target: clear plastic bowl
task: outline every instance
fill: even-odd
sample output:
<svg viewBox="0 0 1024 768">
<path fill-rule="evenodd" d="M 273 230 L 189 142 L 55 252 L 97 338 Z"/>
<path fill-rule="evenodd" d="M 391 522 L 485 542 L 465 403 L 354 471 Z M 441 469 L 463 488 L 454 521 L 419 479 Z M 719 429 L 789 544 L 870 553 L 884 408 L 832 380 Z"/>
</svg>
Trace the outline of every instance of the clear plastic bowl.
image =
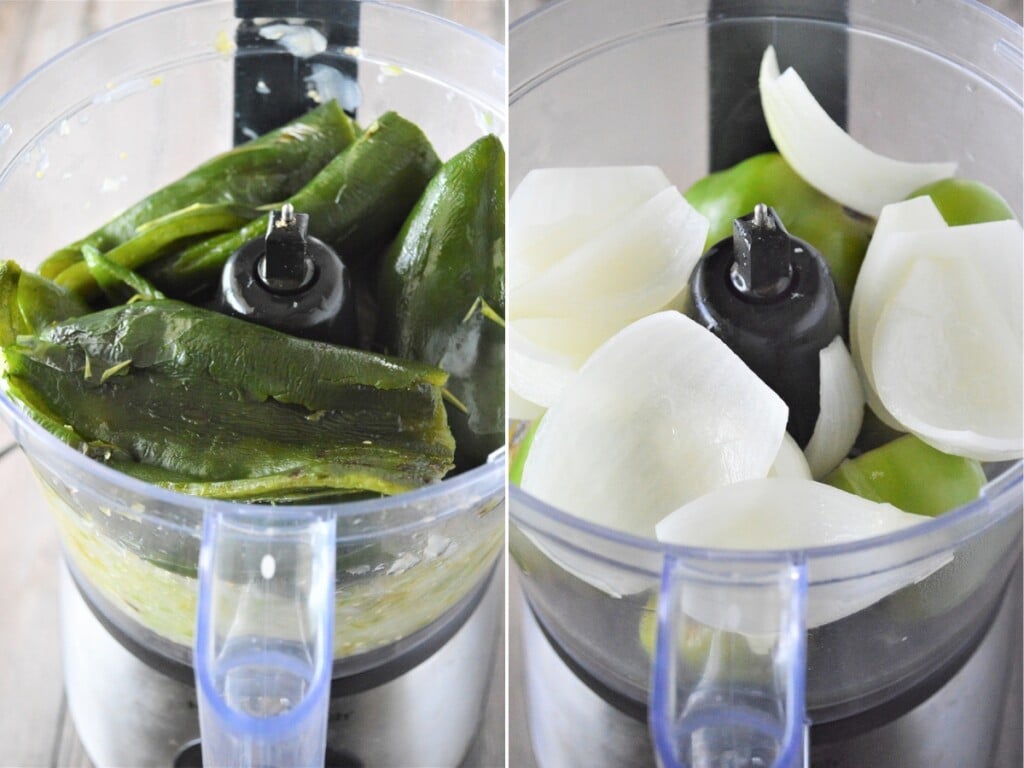
<svg viewBox="0 0 1024 768">
<path fill-rule="evenodd" d="M 232 145 L 234 58 L 283 49 L 271 39 L 260 49 L 235 47 L 234 1 L 214 0 L 157 11 L 91 37 L 34 72 L 0 102 L 0 204 L 14 223 L 3 230 L 4 253 L 27 267 L 99 225 L 121 209 Z M 504 456 L 434 486 L 392 498 L 305 509 L 306 513 L 337 517 L 334 675 L 355 674 L 428 641 L 477 592 L 496 561 L 503 542 Z M 0 394 L 0 417 L 10 426 L 42 483 L 41 507 L 55 516 L 65 557 L 81 589 L 120 633 L 173 661 L 190 664 L 197 603 L 196 571 L 204 513 L 229 506 L 236 512 L 267 515 L 267 507 L 228 505 L 166 492 L 110 470 L 70 449 L 25 416 L 20 408 Z M 358 106 L 357 119 L 364 125 L 391 109 L 420 125 L 444 160 L 488 131 L 502 136 L 505 129 L 504 49 L 498 44 L 442 19 L 402 7 L 369 2 L 359 4 L 359 47 L 328 48 L 317 61 L 358 66 L 358 84 L 337 94 L 345 107 Z M 337 4 L 338 14 L 351 11 L 354 3 Z"/>
<path fill-rule="evenodd" d="M 1021 216 L 1022 100 L 1021 28 L 978 4 L 945 0 L 928 4 L 849 1 L 846 21 L 836 20 L 833 5 L 789 2 L 729 4 L 693 1 L 624 4 L 608 0 L 565 0 L 545 6 L 513 27 L 510 37 L 511 190 L 533 167 L 656 164 L 683 190 L 710 171 L 713 117 L 709 107 L 714 72 L 707 42 L 712 31 L 794 42 L 845 37 L 848 53 L 847 127 L 855 138 L 878 152 L 910 160 L 957 160 L 959 175 L 991 184 Z M 791 553 L 701 550 L 672 547 L 591 524 L 548 505 L 515 486 L 510 489 L 510 549 L 520 569 L 527 600 L 545 631 L 594 681 L 644 706 L 650 697 L 658 589 L 666 560 L 678 561 L 723 583 L 750 584 L 784 562 L 804 563 L 807 580 L 806 709 L 815 725 L 858 714 L 920 687 L 962 659 L 988 626 L 1021 549 L 1021 463 L 988 468 L 993 481 L 977 501 L 906 531 L 851 544 Z M 744 99 L 757 103 L 756 68 Z M 857 606 L 850 616 L 836 604 Z"/>
</svg>

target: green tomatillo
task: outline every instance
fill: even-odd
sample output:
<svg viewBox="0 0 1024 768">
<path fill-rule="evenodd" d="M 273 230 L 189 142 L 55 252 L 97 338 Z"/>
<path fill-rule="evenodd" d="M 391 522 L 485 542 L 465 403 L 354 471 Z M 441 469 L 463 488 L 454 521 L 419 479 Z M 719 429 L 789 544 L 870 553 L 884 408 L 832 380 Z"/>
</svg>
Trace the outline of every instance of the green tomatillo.
<svg viewBox="0 0 1024 768">
<path fill-rule="evenodd" d="M 1006 201 L 995 191 L 981 182 L 958 178 L 947 178 L 922 187 L 910 195 L 908 199 L 926 195 L 930 197 L 949 226 L 957 226 L 1014 219 L 1013 213 Z"/>
<path fill-rule="evenodd" d="M 826 483 L 870 500 L 891 504 L 907 512 L 935 516 L 976 499 L 987 478 L 976 460 L 946 454 L 926 444 L 913 435 L 906 435 L 852 459 L 847 459 L 825 479 Z"/>
</svg>

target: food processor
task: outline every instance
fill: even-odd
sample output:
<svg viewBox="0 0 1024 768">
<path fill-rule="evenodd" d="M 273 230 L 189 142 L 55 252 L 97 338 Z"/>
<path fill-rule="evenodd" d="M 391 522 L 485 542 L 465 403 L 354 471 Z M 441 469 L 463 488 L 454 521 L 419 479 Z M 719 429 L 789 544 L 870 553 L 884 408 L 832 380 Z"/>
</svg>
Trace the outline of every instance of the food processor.
<svg viewBox="0 0 1024 768">
<path fill-rule="evenodd" d="M 478 731 L 501 623 L 501 584 L 495 573 L 503 541 L 504 449 L 495 452 L 485 464 L 436 484 L 394 497 L 312 506 L 261 506 L 214 501 L 168 492 L 116 472 L 66 446 L 0 394 L 0 413 L 27 456 L 39 482 L 38 511 L 55 519 L 64 556 L 61 583 L 61 634 L 68 706 L 86 751 L 97 766 L 242 765 L 435 766 L 460 764 Z M 30 269 L 48 254 L 204 160 L 332 98 L 365 126 L 390 109 L 419 124 L 444 159 L 483 134 L 505 131 L 504 53 L 501 45 L 440 18 L 388 3 L 212 0 L 160 10 L 91 37 L 33 73 L 0 102 L 0 198 L 18 224 L 9 228 L 4 250 Z"/>
<path fill-rule="evenodd" d="M 510 488 L 510 546 L 525 598 L 521 631 L 526 710 L 534 758 L 542 768 L 585 766 L 772 766 L 944 768 L 1021 765 L 1021 462 L 986 465 L 987 484 L 978 499 L 912 528 L 854 543 L 794 551 L 735 551 L 672 546 L 599 526 L 546 504 L 514 485 Z M 564 0 L 548 4 L 513 26 L 510 35 L 510 190 L 534 168 L 625 165 L 658 165 L 679 189 L 772 146 L 759 111 L 758 62 L 769 43 L 799 72 L 833 118 L 873 151 L 907 160 L 956 160 L 959 175 L 989 184 L 1004 196 L 1020 219 L 1022 211 L 1022 28 L 977 3 L 948 0 L 933 2 L 768 2 Z"/>
</svg>

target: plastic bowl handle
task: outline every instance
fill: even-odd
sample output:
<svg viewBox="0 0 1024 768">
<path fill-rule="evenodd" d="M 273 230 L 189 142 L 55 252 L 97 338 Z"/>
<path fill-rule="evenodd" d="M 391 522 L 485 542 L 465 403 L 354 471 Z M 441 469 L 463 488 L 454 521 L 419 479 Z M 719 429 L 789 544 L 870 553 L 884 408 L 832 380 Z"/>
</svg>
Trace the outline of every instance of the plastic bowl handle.
<svg viewBox="0 0 1024 768">
<path fill-rule="evenodd" d="M 795 768 L 807 765 L 807 731 L 805 709 L 806 642 L 805 611 L 807 587 L 806 565 L 800 558 L 781 555 L 778 559 L 738 565 L 668 556 L 664 562 L 658 608 L 658 630 L 651 689 L 649 724 L 660 764 L 666 768 L 739 768 L 744 765 Z"/>
<path fill-rule="evenodd" d="M 244 514 L 221 507 L 205 513 L 199 568 L 199 597 L 194 655 L 204 765 L 225 766 L 323 766 L 332 665 L 335 579 L 335 517 L 300 513 L 254 519 L 251 511 Z"/>
</svg>

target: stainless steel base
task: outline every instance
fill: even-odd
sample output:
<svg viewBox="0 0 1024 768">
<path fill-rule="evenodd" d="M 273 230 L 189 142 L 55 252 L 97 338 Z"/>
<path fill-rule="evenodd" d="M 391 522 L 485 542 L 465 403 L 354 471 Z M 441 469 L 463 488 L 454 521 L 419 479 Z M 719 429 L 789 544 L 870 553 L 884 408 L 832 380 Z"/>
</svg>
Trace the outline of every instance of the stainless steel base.
<svg viewBox="0 0 1024 768">
<path fill-rule="evenodd" d="M 1018 566 L 993 625 L 970 659 L 940 690 L 908 713 L 853 739 L 812 746 L 811 768 L 862 768 L 886 766 L 908 768 L 1020 768 L 1022 763 L 1020 743 L 1021 701 L 1021 572 Z M 543 768 L 655 768 L 656 764 L 646 723 L 616 709 L 580 680 L 560 658 L 527 605 L 522 612 L 525 690 L 531 741 L 537 765 Z M 996 747 L 1010 728 L 1018 734 L 1004 750 Z"/>
<path fill-rule="evenodd" d="M 479 727 L 491 674 L 503 599 L 499 580 L 494 578 L 473 614 L 443 647 L 414 668 L 391 681 L 358 694 L 333 698 L 329 715 L 328 750 L 332 764 L 344 768 L 436 768 L 460 764 Z M 194 687 L 173 679 L 153 669 L 123 647 L 98 621 L 75 585 L 66 568 L 62 567 L 60 590 L 62 645 L 68 706 L 85 749 L 97 768 L 166 768 L 191 765 L 198 749 L 189 745 L 200 737 Z"/>
</svg>

